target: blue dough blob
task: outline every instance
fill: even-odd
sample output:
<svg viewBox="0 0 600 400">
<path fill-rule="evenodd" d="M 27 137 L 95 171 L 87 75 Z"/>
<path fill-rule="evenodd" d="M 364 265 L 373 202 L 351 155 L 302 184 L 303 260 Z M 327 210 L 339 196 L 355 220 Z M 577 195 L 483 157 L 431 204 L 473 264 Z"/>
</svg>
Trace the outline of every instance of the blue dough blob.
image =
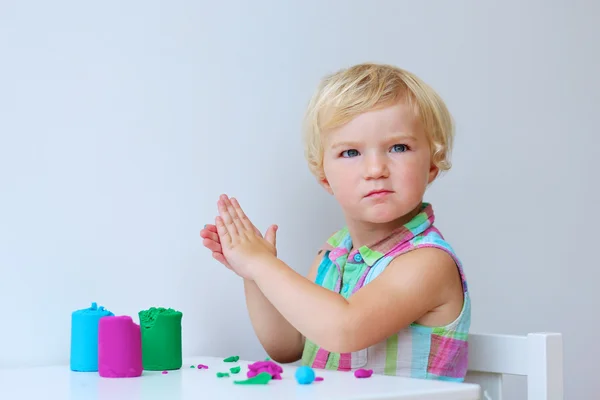
<svg viewBox="0 0 600 400">
<path fill-rule="evenodd" d="M 307 366 L 302 366 L 297 369 L 295 373 L 295 377 L 298 383 L 301 384 L 309 384 L 313 382 L 315 378 L 315 374 L 313 369 Z"/>
</svg>

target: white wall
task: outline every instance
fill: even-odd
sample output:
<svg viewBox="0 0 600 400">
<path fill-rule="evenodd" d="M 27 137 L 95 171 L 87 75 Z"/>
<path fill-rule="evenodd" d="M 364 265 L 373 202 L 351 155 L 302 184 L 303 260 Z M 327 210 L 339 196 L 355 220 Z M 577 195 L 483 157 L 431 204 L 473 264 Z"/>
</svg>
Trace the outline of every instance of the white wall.
<svg viewBox="0 0 600 400">
<path fill-rule="evenodd" d="M 237 196 L 263 230 L 272 222 L 280 224 L 280 255 L 303 273 L 319 244 L 343 222 L 334 204 L 313 181 L 303 160 L 299 131 L 304 106 L 321 75 L 361 61 L 389 62 L 412 70 L 434 86 L 447 101 L 457 121 L 458 131 L 453 170 L 434 185 L 427 198 L 435 204 L 439 226 L 463 257 L 473 297 L 473 331 L 523 334 L 532 331 L 564 332 L 566 398 L 590 398 L 599 350 L 595 340 L 600 324 L 593 306 L 600 304 L 596 226 L 600 222 L 598 181 L 594 161 L 599 145 L 596 116 L 600 98 L 597 14 L 600 6 L 590 1 L 496 2 L 303 1 L 171 2 L 21 2 L 5 0 L 0 5 L 0 301 L 4 304 L 0 335 L 0 367 L 68 363 L 70 312 L 96 301 L 118 314 L 132 314 L 151 306 L 175 307 L 184 311 L 184 354 L 264 356 L 246 315 L 241 281 L 213 261 L 197 236 L 201 226 L 214 218 L 216 198 L 222 191 Z M 509 399 L 523 399 L 523 380 L 508 383 Z"/>
</svg>

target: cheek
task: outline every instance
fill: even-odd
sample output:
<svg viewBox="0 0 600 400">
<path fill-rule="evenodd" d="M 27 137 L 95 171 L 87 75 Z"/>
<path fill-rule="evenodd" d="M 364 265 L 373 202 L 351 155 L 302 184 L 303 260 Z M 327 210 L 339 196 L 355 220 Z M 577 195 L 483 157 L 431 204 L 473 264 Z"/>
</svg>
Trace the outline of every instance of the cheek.
<svg viewBox="0 0 600 400">
<path fill-rule="evenodd" d="M 348 186 L 346 183 L 348 179 L 348 176 L 344 176 L 343 172 L 338 169 L 334 168 L 330 168 L 325 171 L 330 186 L 334 193 L 337 194 L 344 191 L 344 189 Z"/>
<path fill-rule="evenodd" d="M 336 198 L 343 204 L 345 200 L 350 198 L 354 192 L 355 185 L 353 183 L 353 176 L 348 168 L 338 163 L 333 163 L 330 165 L 324 166 L 324 171 L 327 177 L 328 182 Z"/>
<path fill-rule="evenodd" d="M 407 185 L 408 187 L 417 188 L 425 187 L 428 184 L 430 167 L 428 162 L 424 159 L 415 159 L 401 171 L 401 178 L 403 185 Z"/>
<path fill-rule="evenodd" d="M 426 183 L 428 179 L 431 167 L 431 158 L 428 152 L 424 152 L 416 159 L 414 167 L 415 171 L 415 175 L 420 176 Z"/>
</svg>

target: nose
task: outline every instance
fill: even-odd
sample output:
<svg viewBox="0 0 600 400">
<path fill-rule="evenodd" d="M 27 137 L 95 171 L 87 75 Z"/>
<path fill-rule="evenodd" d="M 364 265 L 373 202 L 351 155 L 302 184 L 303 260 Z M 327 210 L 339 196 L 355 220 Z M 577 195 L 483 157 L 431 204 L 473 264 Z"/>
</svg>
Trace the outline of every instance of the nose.
<svg viewBox="0 0 600 400">
<path fill-rule="evenodd" d="M 377 154 L 373 154 L 365 157 L 365 179 L 376 179 L 387 178 L 389 175 L 389 169 L 387 163 L 387 158 Z"/>
</svg>

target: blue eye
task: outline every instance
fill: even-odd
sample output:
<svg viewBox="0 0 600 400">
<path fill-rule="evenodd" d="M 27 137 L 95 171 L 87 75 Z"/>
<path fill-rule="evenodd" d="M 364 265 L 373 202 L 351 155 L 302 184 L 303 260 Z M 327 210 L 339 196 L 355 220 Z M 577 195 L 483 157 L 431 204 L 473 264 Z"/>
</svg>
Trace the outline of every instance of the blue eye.
<svg viewBox="0 0 600 400">
<path fill-rule="evenodd" d="M 359 152 L 355 149 L 349 149 L 351 150 L 346 150 L 341 153 L 341 156 L 344 157 L 349 158 L 354 157 L 359 155 Z"/>
<path fill-rule="evenodd" d="M 393 152 L 404 152 L 408 150 L 408 146 L 407 146 L 403 144 L 397 144 L 393 146 L 392 149 Z"/>
</svg>

